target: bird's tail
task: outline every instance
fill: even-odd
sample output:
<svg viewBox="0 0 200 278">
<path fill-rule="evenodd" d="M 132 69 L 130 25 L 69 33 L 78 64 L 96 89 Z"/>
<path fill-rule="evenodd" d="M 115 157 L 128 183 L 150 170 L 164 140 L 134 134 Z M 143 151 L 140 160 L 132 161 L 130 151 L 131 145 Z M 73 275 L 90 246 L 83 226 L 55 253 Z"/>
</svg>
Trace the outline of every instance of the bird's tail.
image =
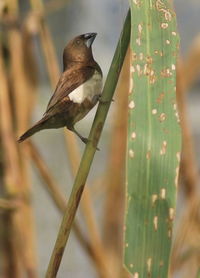
<svg viewBox="0 0 200 278">
<path fill-rule="evenodd" d="M 23 135 L 19 137 L 18 142 L 19 143 L 23 142 L 25 140 L 29 137 L 36 133 L 37 132 L 45 128 L 47 121 L 47 120 L 45 117 L 43 118 L 39 121 L 32 127 L 26 131 Z"/>
</svg>

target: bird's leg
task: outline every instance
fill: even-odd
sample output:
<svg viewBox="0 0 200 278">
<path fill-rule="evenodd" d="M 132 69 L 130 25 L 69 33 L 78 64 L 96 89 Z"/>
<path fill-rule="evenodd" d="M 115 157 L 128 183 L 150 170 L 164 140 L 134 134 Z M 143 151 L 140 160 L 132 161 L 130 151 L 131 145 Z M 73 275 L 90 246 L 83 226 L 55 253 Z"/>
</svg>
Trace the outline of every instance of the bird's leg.
<svg viewBox="0 0 200 278">
<path fill-rule="evenodd" d="M 74 127 L 75 126 L 67 126 L 68 129 L 76 134 L 82 141 L 83 142 L 86 144 L 89 142 L 89 139 L 82 136 Z"/>
<path fill-rule="evenodd" d="M 86 144 L 90 141 L 89 139 L 82 136 L 74 127 L 75 126 L 67 126 L 67 130 L 68 129 L 76 134 L 82 141 L 83 142 Z M 99 151 L 100 150 L 97 146 L 96 149 L 97 150 Z"/>
<path fill-rule="evenodd" d="M 113 98 L 110 102 L 110 100 L 103 100 L 101 94 L 99 94 L 98 97 L 98 101 L 103 104 L 107 104 L 111 102 L 114 102 Z"/>
</svg>

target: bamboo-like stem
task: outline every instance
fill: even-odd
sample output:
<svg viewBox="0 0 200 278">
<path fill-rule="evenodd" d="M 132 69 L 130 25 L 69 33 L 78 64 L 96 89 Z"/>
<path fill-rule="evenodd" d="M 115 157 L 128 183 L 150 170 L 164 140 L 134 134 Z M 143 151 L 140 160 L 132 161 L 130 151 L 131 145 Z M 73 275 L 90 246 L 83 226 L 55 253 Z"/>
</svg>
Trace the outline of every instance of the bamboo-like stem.
<svg viewBox="0 0 200 278">
<path fill-rule="evenodd" d="M 91 195 L 88 186 L 86 186 L 83 193 L 83 198 L 81 203 L 82 207 L 82 212 L 88 227 L 89 227 L 89 231 L 91 239 L 91 241 L 95 246 L 95 248 L 99 250 L 98 254 L 102 254 L 102 258 L 103 257 L 105 256 L 105 252 L 103 249 L 96 223 L 94 214 L 94 210 L 92 206 Z M 76 175 L 80 161 L 80 156 L 77 144 L 75 143 L 75 139 L 76 140 L 74 136 L 71 132 L 65 131 L 65 135 L 66 145 L 68 151 L 68 155 L 69 159 L 71 162 L 71 171 L 73 175 L 74 178 Z M 73 144 L 69 143 L 73 142 Z"/>
<path fill-rule="evenodd" d="M 51 83 L 52 88 L 55 88 L 55 86 L 58 80 L 60 73 L 59 66 L 57 62 L 56 63 L 57 59 L 52 40 L 49 30 L 46 24 L 42 15 L 44 11 L 44 6 L 42 0 L 30 0 L 33 11 L 37 13 L 39 21 L 39 33 L 41 41 L 43 52 L 44 54 L 50 81 Z"/>
<path fill-rule="evenodd" d="M 49 170 L 48 167 L 41 156 L 41 155 L 37 149 L 31 141 L 29 140 L 27 143 L 29 150 L 30 155 L 36 166 L 41 176 L 45 182 L 45 187 L 48 191 L 55 204 L 61 213 L 64 213 L 67 204 L 66 199 L 60 190 Z M 106 267 L 106 262 L 104 258 L 102 258 L 102 252 L 99 252 L 95 245 L 96 242 L 91 241 L 89 242 L 84 236 L 78 224 L 79 223 L 74 222 L 73 226 L 73 230 L 75 234 L 81 245 L 88 254 L 91 259 L 94 263 L 100 275 L 100 277 L 104 278 L 107 277 L 112 277 L 107 275 L 108 271 Z"/>
<path fill-rule="evenodd" d="M 3 210 L 1 211 L 6 210 L 10 210 L 12 211 L 18 209 L 20 205 L 20 202 L 15 201 L 11 200 L 7 200 L 7 199 L 0 198 L 0 211 Z"/>
<path fill-rule="evenodd" d="M 14 117 L 17 133 L 20 134 L 26 130 L 28 126 L 33 105 L 32 97 L 36 87 L 33 84 L 27 77 L 27 71 L 25 67 L 25 61 L 28 61 L 30 56 L 24 56 L 24 47 L 28 48 L 31 45 L 27 43 L 23 44 L 24 38 L 20 29 L 16 26 L 9 29 L 8 36 L 8 47 L 10 55 L 10 66 L 9 68 L 10 72 L 12 96 L 14 101 Z M 35 230 L 32 209 L 29 201 L 30 197 L 30 184 L 27 166 L 28 166 L 28 162 L 24 154 L 26 145 L 21 145 L 18 150 L 19 160 L 19 172 L 21 185 L 20 192 L 24 198 L 25 201 L 20 211 L 20 222 L 21 234 L 20 236 L 23 241 L 21 256 L 22 263 L 28 277 L 37 277 L 36 268 L 37 263 L 35 245 Z M 9 0 L 8 2 L 9 16 L 18 19 L 18 0 Z"/>
<path fill-rule="evenodd" d="M 95 219 L 94 210 L 93 206 L 92 208 L 92 203 L 91 196 L 89 188 L 86 183 L 85 188 L 83 194 L 82 202 L 81 203 L 82 209 L 81 211 L 85 219 L 88 229 L 90 240 L 92 247 L 93 248 L 97 258 L 98 258 L 101 265 L 101 276 L 105 278 L 108 277 L 115 277 L 109 270 L 109 268 L 107 262 L 106 253 L 101 240 L 100 237 Z M 66 145 L 68 153 L 69 160 L 71 163 L 71 171 L 73 175 L 74 178 L 76 175 L 80 161 L 79 157 L 80 157 L 79 151 L 77 145 L 75 141 L 76 140 L 73 134 L 68 132 L 69 131 L 65 131 L 65 137 Z"/>
<path fill-rule="evenodd" d="M 112 135 L 110 145 L 110 154 L 108 162 L 108 168 L 107 172 L 105 201 L 104 216 L 104 240 L 106 248 L 110 258 L 108 262 L 109 268 L 114 277 L 117 278 L 125 277 L 125 270 L 122 269 L 122 265 L 120 262 L 122 261 L 123 231 L 123 219 L 125 188 L 125 162 L 126 146 L 127 122 L 126 120 L 128 112 L 128 94 L 129 90 L 130 68 L 130 52 L 128 50 L 120 76 L 118 85 L 116 89 L 116 102 L 115 100 L 116 108 L 113 117 L 114 121 Z"/>
<path fill-rule="evenodd" d="M 1 78 L 0 87 L 0 126 L 1 134 L 2 146 L 4 150 L 4 175 L 3 179 L 4 185 L 4 189 L 7 195 L 13 199 L 17 199 L 20 194 L 20 187 L 19 162 L 16 145 L 14 138 L 12 122 L 12 116 L 10 102 L 9 98 L 8 83 L 6 77 L 5 70 L 4 72 L 5 67 L 3 61 L 2 50 L 0 45 L 0 74 Z M 5 239 L 4 241 L 6 246 L 4 255 L 7 256 L 7 266 L 5 272 L 6 272 L 5 276 L 9 278 L 20 278 L 22 273 L 22 267 L 20 258 L 18 254 L 19 248 L 18 242 L 19 230 L 19 212 L 17 213 L 11 213 L 7 214 L 4 218 L 4 227 L 6 231 L 5 234 Z M 13 277 L 10 271 L 11 268 L 13 272 Z"/>
<path fill-rule="evenodd" d="M 84 187 L 94 156 L 105 121 L 116 86 L 121 69 L 128 46 L 130 39 L 130 13 L 128 13 L 120 39 L 109 71 L 103 91 L 102 95 L 102 99 L 108 103 L 100 103 L 97 110 L 96 114 L 89 137 L 90 140 L 87 145 L 84 152 L 74 184 L 67 206 L 53 251 L 46 274 L 46 278 L 56 277 L 61 261 L 63 254 L 70 232 L 71 228 L 82 194 Z"/>
</svg>

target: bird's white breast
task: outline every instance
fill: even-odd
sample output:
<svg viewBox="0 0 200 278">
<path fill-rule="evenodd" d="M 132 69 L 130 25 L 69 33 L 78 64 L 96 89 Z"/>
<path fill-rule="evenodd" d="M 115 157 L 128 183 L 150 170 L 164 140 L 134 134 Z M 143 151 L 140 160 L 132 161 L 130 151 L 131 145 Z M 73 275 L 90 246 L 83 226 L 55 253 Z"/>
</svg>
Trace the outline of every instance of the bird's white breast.
<svg viewBox="0 0 200 278">
<path fill-rule="evenodd" d="M 88 80 L 73 91 L 68 95 L 71 101 L 72 101 L 75 103 L 82 103 L 86 98 L 90 101 L 92 102 L 94 99 L 94 97 L 101 94 L 102 86 L 102 77 L 101 75 L 96 69 L 92 77 Z"/>
</svg>

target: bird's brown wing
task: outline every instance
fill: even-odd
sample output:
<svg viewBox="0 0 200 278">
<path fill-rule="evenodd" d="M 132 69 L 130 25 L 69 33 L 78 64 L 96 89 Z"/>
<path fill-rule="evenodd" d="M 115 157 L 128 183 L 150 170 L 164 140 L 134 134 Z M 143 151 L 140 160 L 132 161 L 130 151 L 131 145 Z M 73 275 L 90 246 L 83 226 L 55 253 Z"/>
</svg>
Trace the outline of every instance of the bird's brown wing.
<svg viewBox="0 0 200 278">
<path fill-rule="evenodd" d="M 59 106 L 62 101 L 74 90 L 85 82 L 92 77 L 93 74 L 95 70 L 95 68 L 91 67 L 83 67 L 79 68 L 75 68 L 69 69 L 63 72 L 59 80 L 54 93 L 49 102 L 45 114 L 50 113 L 51 115 L 54 109 L 57 110 L 57 106 Z"/>
</svg>

